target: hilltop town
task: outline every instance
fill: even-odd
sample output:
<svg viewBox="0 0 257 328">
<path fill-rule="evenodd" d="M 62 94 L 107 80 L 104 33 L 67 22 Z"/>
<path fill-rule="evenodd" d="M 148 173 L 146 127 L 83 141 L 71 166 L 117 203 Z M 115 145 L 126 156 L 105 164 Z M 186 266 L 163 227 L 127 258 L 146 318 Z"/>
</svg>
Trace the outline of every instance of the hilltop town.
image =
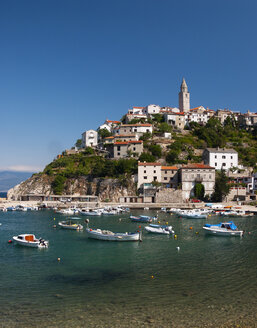
<svg viewBox="0 0 257 328">
<path fill-rule="evenodd" d="M 182 80 L 178 97 L 178 107 L 162 107 L 152 104 L 142 107 L 134 107 L 122 116 L 120 120 L 112 120 L 106 119 L 104 123 L 96 129 L 92 129 L 85 131 L 72 149 L 67 149 L 61 154 L 41 172 L 9 191 L 8 198 L 19 200 L 49 200 L 68 199 L 84 201 L 114 201 L 127 204 L 136 203 L 178 203 L 203 200 L 222 201 L 256 201 L 257 181 L 256 167 L 257 157 L 257 113 L 247 112 L 248 113 L 235 112 L 228 109 L 219 109 L 215 110 L 202 107 L 190 108 L 190 94 L 185 79 Z"/>
</svg>

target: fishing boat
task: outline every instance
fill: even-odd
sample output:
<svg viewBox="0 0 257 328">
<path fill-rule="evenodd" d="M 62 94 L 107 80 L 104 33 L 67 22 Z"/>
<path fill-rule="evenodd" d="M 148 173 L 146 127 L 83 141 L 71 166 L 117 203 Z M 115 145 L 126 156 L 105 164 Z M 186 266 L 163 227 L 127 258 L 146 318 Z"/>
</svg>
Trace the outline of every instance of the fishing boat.
<svg viewBox="0 0 257 328">
<path fill-rule="evenodd" d="M 164 225 L 160 225 L 150 224 L 150 225 L 145 227 L 145 229 L 147 232 L 161 234 L 172 234 L 175 232 L 172 230 L 172 226 Z"/>
<path fill-rule="evenodd" d="M 69 218 L 69 219 L 65 221 L 61 221 L 57 224 L 62 228 L 64 229 L 77 230 L 83 230 L 83 225 L 80 224 L 74 221 L 79 220 L 81 219 L 76 217 L 75 217 L 73 218 Z"/>
<path fill-rule="evenodd" d="M 131 216 L 130 217 L 131 221 L 134 222 L 149 223 L 150 223 L 154 220 L 157 220 L 157 218 L 153 217 L 153 218 L 148 216 L 140 215 L 139 217 Z"/>
<path fill-rule="evenodd" d="M 17 236 L 13 236 L 13 240 L 18 244 L 24 246 L 38 248 L 47 248 L 49 244 L 49 242 L 41 238 L 37 239 L 34 234 L 21 234 Z"/>
<path fill-rule="evenodd" d="M 238 229 L 236 225 L 235 225 L 233 221 L 228 221 L 230 222 L 222 222 L 218 224 L 205 224 L 203 228 L 207 234 L 210 234 L 220 236 L 239 236 L 241 237 L 243 235 L 244 231 Z"/>
<path fill-rule="evenodd" d="M 93 229 L 87 228 L 86 231 L 86 233 L 89 239 L 90 238 L 99 240 L 114 241 L 139 241 L 141 238 L 141 233 L 139 232 L 131 233 L 125 232 L 127 233 L 115 233 L 111 231 L 98 229 Z"/>
<path fill-rule="evenodd" d="M 102 214 L 102 210 L 98 209 L 89 209 L 85 208 L 87 209 L 81 209 L 80 212 L 81 215 L 90 216 L 101 216 Z"/>
</svg>

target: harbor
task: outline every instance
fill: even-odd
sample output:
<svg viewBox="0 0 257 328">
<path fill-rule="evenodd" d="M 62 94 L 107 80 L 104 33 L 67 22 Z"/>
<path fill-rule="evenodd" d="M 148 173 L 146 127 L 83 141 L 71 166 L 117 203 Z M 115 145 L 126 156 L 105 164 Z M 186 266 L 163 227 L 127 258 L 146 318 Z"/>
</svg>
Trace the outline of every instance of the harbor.
<svg viewBox="0 0 257 328">
<path fill-rule="evenodd" d="M 145 232 L 144 227 L 149 224 L 132 222 L 130 216 L 148 215 L 152 217 L 156 216 L 157 211 L 132 209 L 130 213 L 109 216 L 105 215 L 89 218 L 89 227 L 119 232 L 143 231 L 142 242 L 137 241 L 124 243 L 110 242 L 90 239 L 84 230 L 69 231 L 58 226 L 58 222 L 63 221 L 66 216 L 50 210 L 19 212 L 0 212 L 0 240 L 2 251 L 0 262 L 1 268 L 0 323 L 1 327 L 15 327 L 19 320 L 19 327 L 134 327 L 254 327 L 256 320 L 256 233 L 248 233 L 257 229 L 256 216 L 232 218 L 236 225 L 247 233 L 242 237 L 225 237 L 207 236 L 202 228 L 206 222 L 219 223 L 221 218 L 217 216 L 210 219 L 188 219 L 167 213 L 158 211 L 158 219 L 161 224 L 170 224 L 174 230 L 174 235 L 161 235 Z M 9 238 L 22 233 L 32 233 L 49 241 L 49 247 L 45 249 L 37 249 L 8 243 Z M 80 222 L 86 228 L 86 216 L 81 216 Z"/>
</svg>

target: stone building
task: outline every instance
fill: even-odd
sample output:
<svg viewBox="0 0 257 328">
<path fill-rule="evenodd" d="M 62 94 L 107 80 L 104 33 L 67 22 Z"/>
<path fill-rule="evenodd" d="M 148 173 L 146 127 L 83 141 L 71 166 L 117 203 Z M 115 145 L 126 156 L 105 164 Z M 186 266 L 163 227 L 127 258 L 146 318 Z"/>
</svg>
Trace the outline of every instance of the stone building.
<svg viewBox="0 0 257 328">
<path fill-rule="evenodd" d="M 189 112 L 190 108 L 190 93 L 188 92 L 188 88 L 184 78 L 183 79 L 180 87 L 179 98 L 179 106 L 180 112 Z"/>
<path fill-rule="evenodd" d="M 110 158 L 115 158 L 115 159 L 131 157 L 139 157 L 143 151 L 143 141 L 139 140 L 130 140 L 132 141 L 127 141 L 121 142 L 123 141 L 116 142 L 106 145 L 106 148 L 109 153 Z"/>
<path fill-rule="evenodd" d="M 139 136 L 142 136 L 143 134 L 148 132 L 152 134 L 153 130 L 152 124 L 122 124 L 114 129 L 114 135 L 120 135 L 131 134 L 135 134 Z"/>
<path fill-rule="evenodd" d="M 177 188 L 178 182 L 178 168 L 174 166 L 161 166 L 161 183 L 165 184 L 168 187 L 173 188 Z"/>
<path fill-rule="evenodd" d="M 181 167 L 179 171 L 179 183 L 181 183 L 182 195 L 183 199 L 185 200 L 189 199 L 194 196 L 194 188 L 197 183 L 203 184 L 205 189 L 205 195 L 210 195 L 214 192 L 215 180 L 215 168 L 208 165 L 200 164 L 188 164 L 188 165 Z"/>
<path fill-rule="evenodd" d="M 183 130 L 185 126 L 185 115 L 184 113 L 180 113 L 170 112 L 171 113 L 166 112 L 165 114 L 164 112 L 164 118 L 165 122 L 172 126 L 174 129 L 178 129 Z"/>
</svg>

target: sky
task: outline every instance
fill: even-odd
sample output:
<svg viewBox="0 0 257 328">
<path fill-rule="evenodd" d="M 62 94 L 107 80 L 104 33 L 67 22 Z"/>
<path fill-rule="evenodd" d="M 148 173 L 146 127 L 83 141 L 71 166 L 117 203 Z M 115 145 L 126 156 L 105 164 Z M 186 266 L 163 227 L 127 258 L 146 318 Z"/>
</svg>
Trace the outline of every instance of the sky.
<svg viewBox="0 0 257 328">
<path fill-rule="evenodd" d="M 182 0 L 51 0 L 1 0 L 0 5 L 0 109 L 1 116 L 0 143 L 0 170 L 37 171 L 41 170 L 63 150 L 71 148 L 85 130 L 95 129 L 107 119 L 118 120 L 133 106 L 145 106 L 149 104 L 157 104 L 161 106 L 178 106 L 178 92 L 183 77 L 185 77 L 191 96 L 191 108 L 202 105 L 211 109 L 226 108 L 236 111 L 247 112 L 257 112 L 257 67 L 256 62 L 257 4 L 256 0 Z"/>
</svg>

